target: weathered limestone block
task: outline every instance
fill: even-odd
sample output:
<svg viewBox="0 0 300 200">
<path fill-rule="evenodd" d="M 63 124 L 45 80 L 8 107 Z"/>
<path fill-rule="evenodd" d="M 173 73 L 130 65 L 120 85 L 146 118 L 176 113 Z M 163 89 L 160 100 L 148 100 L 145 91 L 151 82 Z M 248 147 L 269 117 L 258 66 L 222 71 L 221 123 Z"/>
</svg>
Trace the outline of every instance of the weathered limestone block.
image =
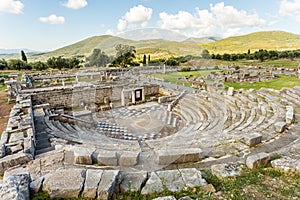
<svg viewBox="0 0 300 200">
<path fill-rule="evenodd" d="M 165 171 L 160 171 L 156 172 L 158 176 L 162 181 L 165 185 L 168 190 L 173 192 L 177 191 L 181 191 L 184 188 L 185 184 L 181 175 L 180 171 L 176 170 L 163 170 Z"/>
<path fill-rule="evenodd" d="M 300 143 L 293 145 L 290 150 L 290 152 L 296 155 L 299 155 L 300 156 L 299 154 L 300 150 Z"/>
<path fill-rule="evenodd" d="M 101 179 L 103 172 L 103 170 L 93 169 L 87 169 L 86 173 L 86 177 L 85 181 L 84 188 L 82 195 L 83 198 L 95 199 L 96 198 L 98 185 Z"/>
<path fill-rule="evenodd" d="M 291 157 L 285 157 L 271 161 L 271 164 L 273 168 L 285 171 L 300 172 L 300 160 L 289 158 Z"/>
<path fill-rule="evenodd" d="M 152 200 L 175 200 L 177 199 L 173 196 L 164 196 L 166 197 L 161 197 L 155 198 Z"/>
<path fill-rule="evenodd" d="M 199 148 L 190 148 L 186 149 L 174 149 L 160 150 L 156 151 L 156 152 L 158 159 L 158 164 L 161 165 L 167 165 L 173 163 L 178 163 L 195 162 L 200 161 L 202 156 L 202 150 Z"/>
<path fill-rule="evenodd" d="M 142 190 L 141 189 L 141 186 L 146 182 L 147 178 L 147 172 L 145 171 L 141 171 L 137 172 L 123 172 L 122 175 L 122 180 L 120 186 L 121 193 L 122 192 L 133 191 L 133 192 Z"/>
<path fill-rule="evenodd" d="M 162 192 L 163 190 L 163 184 L 161 180 L 157 175 L 155 172 L 152 172 L 149 179 L 148 180 L 145 185 L 142 189 L 141 194 L 150 194 L 156 192 Z"/>
<path fill-rule="evenodd" d="M 30 189 L 33 193 L 37 193 L 41 191 L 43 182 L 44 181 L 44 177 L 40 177 L 40 178 L 33 180 L 30 184 Z"/>
<path fill-rule="evenodd" d="M 202 186 L 206 185 L 208 183 L 204 180 L 206 179 L 203 179 L 200 171 L 194 168 L 187 168 L 185 169 L 179 169 L 179 171 L 181 174 L 183 180 L 186 186 L 190 188 Z"/>
<path fill-rule="evenodd" d="M 32 160 L 33 159 L 32 155 L 26 153 L 20 152 L 19 153 L 7 156 L 0 159 L 0 174 L 4 174 L 4 171 L 11 167 L 24 164 Z"/>
<path fill-rule="evenodd" d="M 0 199 L 19 200 L 29 200 L 30 198 L 30 193 L 29 186 L 31 179 L 30 174 L 28 173 L 22 173 L 18 174 L 15 174 L 7 176 L 4 176 L 4 178 L 2 184 L 0 184 Z"/>
<path fill-rule="evenodd" d="M 276 132 L 280 133 L 284 131 L 286 127 L 287 123 L 286 125 L 286 122 L 276 122 L 274 125 Z"/>
<path fill-rule="evenodd" d="M 23 151 L 24 153 L 28 153 L 32 155 L 36 154 L 35 153 L 35 149 L 33 141 L 31 137 L 26 137 L 24 140 L 24 147 Z"/>
<path fill-rule="evenodd" d="M 262 139 L 262 135 L 258 133 L 252 133 L 245 135 L 243 139 L 245 143 L 246 144 L 250 147 L 256 146 L 256 145 L 261 143 Z"/>
<path fill-rule="evenodd" d="M 97 192 L 98 196 L 97 198 L 102 200 L 106 200 L 110 199 L 115 189 L 116 184 L 118 181 L 119 171 L 117 170 L 104 170 L 102 175 L 101 180 L 99 184 Z"/>
<path fill-rule="evenodd" d="M 233 96 L 234 94 L 234 88 L 233 87 L 229 87 L 227 93 L 228 96 Z"/>
<path fill-rule="evenodd" d="M 18 152 L 23 151 L 23 147 L 22 144 L 19 143 L 19 144 L 12 146 L 9 147 L 8 151 L 12 154 L 14 154 Z"/>
<path fill-rule="evenodd" d="M 118 165 L 118 161 L 116 152 L 114 151 L 106 151 L 102 150 L 104 151 L 100 151 L 97 156 L 97 163 L 101 165 L 110 166 L 116 166 Z"/>
<path fill-rule="evenodd" d="M 264 166 L 270 161 L 270 157 L 269 154 L 263 152 L 261 153 L 260 153 L 253 155 L 247 157 L 246 160 L 246 166 L 251 169 L 254 168 L 255 168 L 259 167 Z"/>
<path fill-rule="evenodd" d="M 92 165 L 92 153 L 96 150 L 92 148 L 91 149 L 87 148 L 86 148 L 75 148 L 74 151 L 74 162 L 75 164 Z"/>
<path fill-rule="evenodd" d="M 294 108 L 291 106 L 286 106 L 286 123 L 288 124 L 292 124 L 294 120 Z"/>
<path fill-rule="evenodd" d="M 23 142 L 24 138 L 24 133 L 22 132 L 16 132 L 18 133 L 14 133 L 10 134 L 9 143 L 16 143 Z"/>
<path fill-rule="evenodd" d="M 67 169 L 59 169 L 54 172 L 49 176 L 45 178 L 42 189 L 44 192 L 48 192 L 50 196 L 50 198 L 78 198 L 78 196 L 83 187 L 83 182 L 84 184 L 86 170 L 82 169 L 78 169 L 71 168 Z"/>
<path fill-rule="evenodd" d="M 240 175 L 241 171 L 241 167 L 237 164 L 233 163 L 227 163 L 223 164 L 219 164 L 213 165 L 211 167 L 212 174 L 215 175 L 220 178 L 231 177 L 235 176 Z"/>
<path fill-rule="evenodd" d="M 137 165 L 139 157 L 140 152 L 131 152 L 127 151 L 129 152 L 122 152 L 119 159 L 119 165 L 122 166 L 133 166 Z"/>
</svg>

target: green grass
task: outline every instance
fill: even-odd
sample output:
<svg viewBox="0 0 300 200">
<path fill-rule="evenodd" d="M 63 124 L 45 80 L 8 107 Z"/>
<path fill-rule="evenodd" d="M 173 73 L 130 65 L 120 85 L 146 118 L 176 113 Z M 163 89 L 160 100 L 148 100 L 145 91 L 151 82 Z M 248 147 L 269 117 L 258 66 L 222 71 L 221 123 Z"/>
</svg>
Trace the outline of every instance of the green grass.
<svg viewBox="0 0 300 200">
<path fill-rule="evenodd" d="M 279 90 L 283 88 L 291 88 L 296 86 L 300 86 L 300 78 L 299 78 L 292 76 L 281 76 L 281 77 L 263 82 L 258 82 L 254 83 L 248 82 L 244 82 L 240 83 L 240 82 L 233 83 L 229 82 L 225 82 L 226 87 L 233 87 L 236 89 L 245 89 L 247 90 L 252 88 L 257 90 L 261 88 L 270 88 L 274 89 Z"/>
<path fill-rule="evenodd" d="M 234 64 L 234 65 L 243 66 L 252 66 L 271 67 L 282 67 L 297 68 L 299 64 L 299 59 L 289 60 L 291 59 L 285 59 L 271 60 L 267 60 L 263 62 L 261 62 L 257 60 L 248 60 L 242 59 L 244 60 L 231 61 L 213 60 L 216 66 L 217 65 L 223 65 L 230 66 Z"/>
<path fill-rule="evenodd" d="M 202 71 L 197 71 L 181 72 L 177 72 L 164 74 L 160 73 L 152 74 L 152 76 L 157 77 L 163 78 L 166 82 L 170 82 L 176 84 L 183 84 L 183 83 L 187 86 L 191 86 L 191 84 L 184 80 L 178 80 L 178 78 L 180 78 L 182 79 L 186 77 L 197 77 L 206 76 L 210 74 L 212 72 L 217 72 L 221 70 L 200 70 Z"/>
<path fill-rule="evenodd" d="M 279 31 L 266 31 L 253 33 L 247 35 L 231 37 L 223 39 L 213 42 L 206 44 L 201 44 L 202 47 L 209 50 L 210 53 L 220 54 L 229 53 L 247 53 L 249 48 L 252 52 L 256 51 L 260 49 L 275 50 L 287 50 L 298 49 L 300 45 L 300 36 L 290 33 Z"/>
</svg>

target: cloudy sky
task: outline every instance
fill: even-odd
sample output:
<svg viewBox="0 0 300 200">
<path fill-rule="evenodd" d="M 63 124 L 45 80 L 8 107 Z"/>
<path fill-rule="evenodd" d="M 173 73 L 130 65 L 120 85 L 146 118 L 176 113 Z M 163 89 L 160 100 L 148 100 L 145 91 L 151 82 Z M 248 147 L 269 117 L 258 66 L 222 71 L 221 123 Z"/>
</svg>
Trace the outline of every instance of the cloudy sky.
<svg viewBox="0 0 300 200">
<path fill-rule="evenodd" d="M 300 34 L 300 0 L 252 0 L 247 1 L 227 0 L 221 1 L 209 0 L 205 1 L 201 0 L 112 0 L 108 1 L 100 0 L 0 0 L 0 48 L 27 48 L 37 50 L 52 50 L 78 41 L 96 35 L 102 35 L 106 34 L 117 35 L 123 32 L 144 28 L 158 28 L 175 31 L 190 37 L 201 37 L 210 36 L 225 37 L 244 34 L 257 31 L 270 30 L 280 30 Z"/>
</svg>

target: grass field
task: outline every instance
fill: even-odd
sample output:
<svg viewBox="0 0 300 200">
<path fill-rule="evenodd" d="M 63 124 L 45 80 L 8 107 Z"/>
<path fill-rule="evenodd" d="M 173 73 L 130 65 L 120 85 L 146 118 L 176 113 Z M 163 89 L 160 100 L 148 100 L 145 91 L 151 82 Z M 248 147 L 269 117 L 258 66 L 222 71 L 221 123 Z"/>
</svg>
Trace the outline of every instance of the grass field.
<svg viewBox="0 0 300 200">
<path fill-rule="evenodd" d="M 181 72 L 177 72 L 165 74 L 157 73 L 158 74 L 153 74 L 153 76 L 163 78 L 166 82 L 170 82 L 176 84 L 176 83 L 181 84 L 185 83 L 188 87 L 189 86 L 191 85 L 184 80 L 177 80 L 180 78 L 182 79 L 186 77 L 195 77 L 206 76 L 210 74 L 212 72 L 217 72 L 221 70 L 200 70 L 202 71 L 197 71 Z"/>
<path fill-rule="evenodd" d="M 300 78 L 288 76 L 281 76 L 279 78 L 263 82 L 251 83 L 247 82 L 239 83 L 231 83 L 227 82 L 224 84 L 228 87 L 233 87 L 236 89 L 245 89 L 247 90 L 252 88 L 257 90 L 261 88 L 270 88 L 274 89 L 279 90 L 283 88 L 291 88 L 296 86 L 300 86 Z"/>
<path fill-rule="evenodd" d="M 245 89 L 247 90 L 252 88 L 257 90 L 261 88 L 270 88 L 274 89 L 279 90 L 283 88 L 291 88 L 296 86 L 300 86 L 300 78 L 298 78 L 294 76 L 280 76 L 279 78 L 266 81 L 262 82 L 253 83 L 249 82 L 239 82 L 235 83 L 227 82 L 224 83 L 227 88 L 229 87 L 233 87 L 236 89 Z M 164 81 L 182 85 L 183 83 L 187 86 L 191 86 L 191 84 L 183 79 L 186 77 L 195 77 L 206 76 L 210 74 L 210 72 L 215 71 L 213 72 L 217 72 L 220 70 L 204 70 L 202 71 L 178 72 L 177 72 L 166 74 L 159 74 L 161 73 L 154 74 L 151 76 L 159 77 L 164 79 Z"/>
</svg>

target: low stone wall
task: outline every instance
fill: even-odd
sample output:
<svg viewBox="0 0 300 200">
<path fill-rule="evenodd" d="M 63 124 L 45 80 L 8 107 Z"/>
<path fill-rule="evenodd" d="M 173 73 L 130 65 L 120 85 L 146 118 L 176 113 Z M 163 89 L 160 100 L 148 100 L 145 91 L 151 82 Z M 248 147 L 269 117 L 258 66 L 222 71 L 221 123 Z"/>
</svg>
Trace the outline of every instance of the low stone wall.
<svg viewBox="0 0 300 200">
<path fill-rule="evenodd" d="M 77 87 L 71 88 L 72 87 L 60 88 L 56 88 L 44 90 L 32 90 L 31 96 L 32 95 L 33 104 L 38 104 L 49 103 L 51 108 L 62 107 L 76 107 L 84 105 L 97 104 L 102 104 L 108 98 L 113 101 L 120 101 L 121 97 L 121 93 L 123 86 L 85 86 L 81 87 Z M 159 85 L 148 84 L 150 85 L 144 85 L 145 95 L 154 95 L 159 93 Z"/>
<path fill-rule="evenodd" d="M 3 174 L 5 170 L 11 167 L 30 161 L 33 157 L 35 153 L 35 132 L 33 120 L 32 102 L 30 96 L 26 96 L 18 95 L 16 105 L 12 108 L 7 126 L 6 131 L 2 133 L 0 142 L 1 148 L 0 170 L 0 174 Z"/>
</svg>

